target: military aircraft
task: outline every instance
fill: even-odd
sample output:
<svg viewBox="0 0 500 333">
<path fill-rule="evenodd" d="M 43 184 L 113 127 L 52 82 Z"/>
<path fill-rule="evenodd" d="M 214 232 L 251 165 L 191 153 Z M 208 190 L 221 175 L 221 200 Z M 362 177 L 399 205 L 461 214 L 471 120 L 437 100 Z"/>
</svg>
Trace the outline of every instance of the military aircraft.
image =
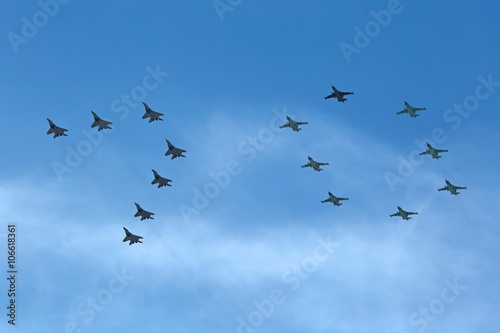
<svg viewBox="0 0 500 333">
<path fill-rule="evenodd" d="M 110 129 L 112 128 L 108 126 L 113 123 L 108 121 L 103 120 L 99 117 L 97 115 L 95 112 L 91 111 L 93 115 L 94 119 L 94 121 L 92 125 L 90 126 L 93 128 L 97 126 L 99 126 L 98 131 L 100 131 L 104 129 Z"/>
<path fill-rule="evenodd" d="M 55 138 L 59 136 L 68 136 L 64 132 L 69 130 L 56 126 L 50 119 L 47 118 L 48 122 L 49 122 L 50 128 L 47 133 L 48 135 L 54 133 L 54 138 Z"/>
<path fill-rule="evenodd" d="M 166 139 L 166 141 L 168 145 L 168 150 L 165 154 L 165 156 L 172 154 L 172 158 L 170 159 L 173 159 L 180 156 L 182 157 L 186 157 L 181 153 L 186 152 L 185 150 L 178 148 L 177 148 L 174 146 Z"/>
<path fill-rule="evenodd" d="M 411 116 L 409 117 L 415 117 L 415 118 L 420 115 L 415 113 L 417 112 L 415 111 L 426 110 L 426 108 L 415 108 L 411 106 L 405 101 L 405 109 L 399 112 L 397 112 L 398 115 L 403 113 L 407 113 Z"/>
<path fill-rule="evenodd" d="M 329 165 L 329 163 L 322 163 L 314 161 L 311 157 L 308 156 L 309 161 L 310 162 L 306 164 L 301 166 L 302 168 L 307 167 L 312 167 L 315 171 L 319 171 L 324 170 L 319 166 L 325 165 Z"/>
<path fill-rule="evenodd" d="M 399 211 L 394 214 L 390 215 L 390 217 L 399 216 L 403 217 L 401 218 L 407 220 L 411 219 L 412 218 L 407 215 L 412 215 L 419 214 L 416 212 L 409 212 L 405 211 L 399 206 L 397 206 L 398 210 Z"/>
<path fill-rule="evenodd" d="M 124 227 L 123 228 L 126 234 L 126 236 L 123 240 L 123 242 L 130 241 L 129 245 L 131 245 L 134 243 L 141 243 L 143 242 L 139 240 L 143 238 L 143 237 L 135 235 L 131 233 Z"/>
<path fill-rule="evenodd" d="M 329 198 L 322 201 L 321 202 L 323 203 L 328 202 L 332 202 L 335 206 L 339 206 L 343 204 L 338 201 L 343 200 L 350 200 L 347 198 L 342 198 L 334 196 L 331 192 L 328 192 L 329 196 Z"/>
<path fill-rule="evenodd" d="M 425 151 L 418 154 L 421 155 L 429 154 L 433 157 L 432 158 L 438 159 L 442 157 L 443 156 L 439 156 L 438 153 L 447 152 L 449 151 L 447 150 L 441 150 L 434 148 L 428 143 L 427 144 L 428 149 Z"/>
<path fill-rule="evenodd" d="M 167 183 L 172 181 L 172 180 L 161 177 L 154 169 L 152 169 L 155 178 L 154 179 L 151 184 L 155 184 L 159 183 L 158 188 L 160 188 L 163 186 L 171 186 L 171 185 Z"/>
<path fill-rule="evenodd" d="M 155 215 L 154 213 L 146 211 L 141 208 L 139 204 L 135 203 L 136 206 L 138 211 L 137 212 L 134 216 L 137 217 L 141 216 L 141 221 L 145 219 L 155 219 L 150 215 Z"/>
<path fill-rule="evenodd" d="M 297 122 L 293 120 L 288 116 L 286 116 L 288 123 L 284 124 L 285 125 L 280 126 L 280 128 L 291 127 L 293 131 L 297 131 L 297 132 L 301 130 L 302 129 L 297 126 L 301 125 L 308 124 L 307 122 Z"/>
<path fill-rule="evenodd" d="M 154 111 L 145 103 L 143 101 L 143 104 L 145 108 L 146 111 L 142 118 L 143 119 L 147 118 L 148 117 L 150 118 L 149 123 L 150 123 L 153 121 L 159 120 L 163 121 L 164 120 L 160 118 L 160 116 L 164 116 L 164 114 Z"/>
<path fill-rule="evenodd" d="M 347 100 L 347 99 L 344 98 L 344 95 L 355 94 L 352 92 L 344 92 L 337 90 L 333 85 L 332 88 L 333 92 L 329 95 L 325 97 L 324 96 L 325 100 L 331 98 L 337 98 L 338 102 L 343 102 Z"/>
<path fill-rule="evenodd" d="M 456 186 L 452 184 L 447 180 L 445 180 L 446 182 L 446 186 L 442 188 L 438 189 L 438 191 L 442 191 L 444 190 L 451 191 L 449 192 L 453 195 L 457 195 L 461 193 L 456 191 L 458 189 L 467 189 L 466 187 L 462 187 Z"/>
</svg>

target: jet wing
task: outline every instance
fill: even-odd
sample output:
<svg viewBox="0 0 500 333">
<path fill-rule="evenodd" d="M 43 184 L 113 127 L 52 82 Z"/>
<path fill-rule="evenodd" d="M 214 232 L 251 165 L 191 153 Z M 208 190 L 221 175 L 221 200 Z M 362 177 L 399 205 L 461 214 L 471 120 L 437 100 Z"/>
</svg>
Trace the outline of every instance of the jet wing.
<svg viewBox="0 0 500 333">
<path fill-rule="evenodd" d="M 307 122 L 297 122 L 297 125 L 302 125 L 309 124 Z"/>
<path fill-rule="evenodd" d="M 342 95 L 346 95 L 355 94 L 353 92 L 341 92 Z"/>
<path fill-rule="evenodd" d="M 437 153 L 449 152 L 447 151 L 449 150 L 442 150 L 436 149 Z"/>
<path fill-rule="evenodd" d="M 50 134 L 55 133 L 54 129 L 52 128 L 50 128 L 47 132 L 47 134 Z"/>
<path fill-rule="evenodd" d="M 430 152 L 431 151 L 427 150 L 421 153 L 418 154 L 420 155 L 430 154 Z"/>
<path fill-rule="evenodd" d="M 334 93 L 333 93 L 329 95 L 323 98 L 327 99 L 332 98 L 334 97 Z"/>
<path fill-rule="evenodd" d="M 331 202 L 331 199 L 329 198 L 327 199 L 326 199 L 320 202 L 324 203 L 327 202 Z"/>
<path fill-rule="evenodd" d="M 290 127 L 290 125 L 291 124 L 287 123 L 281 126 L 279 127 L 281 128 Z"/>
<path fill-rule="evenodd" d="M 395 213 L 389 216 L 392 217 L 397 216 L 401 216 L 400 212 L 396 212 L 398 213 Z"/>
<path fill-rule="evenodd" d="M 409 112 L 405 109 L 399 112 L 397 112 L 398 116 L 400 114 L 407 113 Z"/>
<path fill-rule="evenodd" d="M 414 108 L 415 112 L 416 111 L 426 110 L 426 108 Z"/>
<path fill-rule="evenodd" d="M 465 187 L 455 186 L 456 189 L 468 189 Z"/>
<path fill-rule="evenodd" d="M 447 189 L 446 185 L 445 187 L 438 189 L 438 191 L 448 190 Z"/>
<path fill-rule="evenodd" d="M 321 165 L 319 166 L 324 165 L 329 165 L 329 163 L 324 163 L 318 162 L 318 165 Z"/>
<path fill-rule="evenodd" d="M 339 200 L 350 200 L 347 198 L 336 198 Z"/>
<path fill-rule="evenodd" d="M 310 163 L 309 163 L 305 165 L 300 166 L 303 168 L 306 167 L 311 167 Z"/>
</svg>

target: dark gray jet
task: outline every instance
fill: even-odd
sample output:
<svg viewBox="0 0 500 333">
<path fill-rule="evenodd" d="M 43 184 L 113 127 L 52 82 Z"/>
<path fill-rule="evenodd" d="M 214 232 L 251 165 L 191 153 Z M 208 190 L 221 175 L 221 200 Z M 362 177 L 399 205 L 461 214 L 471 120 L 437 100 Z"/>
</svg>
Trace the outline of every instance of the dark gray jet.
<svg viewBox="0 0 500 333">
<path fill-rule="evenodd" d="M 342 198 L 334 196 L 331 192 L 328 192 L 329 196 L 329 198 L 322 201 L 321 202 L 323 203 L 328 202 L 332 202 L 335 206 L 339 206 L 343 204 L 338 201 L 343 200 L 350 200 L 347 198 Z"/>
<path fill-rule="evenodd" d="M 48 117 L 47 119 L 49 123 L 50 127 L 50 128 L 47 133 L 48 135 L 54 133 L 54 138 L 58 137 L 59 136 L 68 136 L 64 132 L 69 130 L 56 126 Z"/>
<path fill-rule="evenodd" d="M 456 186 L 452 184 L 447 180 L 445 180 L 446 184 L 446 186 L 442 188 L 438 189 L 438 191 L 442 191 L 444 190 L 451 191 L 449 192 L 453 195 L 457 195 L 461 193 L 456 191 L 458 190 L 456 189 L 468 189 L 465 187 Z"/>
<path fill-rule="evenodd" d="M 418 213 L 416 212 L 409 212 L 405 211 L 399 206 L 397 206 L 398 210 L 399 211 L 394 214 L 390 215 L 390 217 L 399 216 L 403 217 L 402 218 L 402 219 L 408 220 L 412 218 L 408 216 L 411 215 L 418 215 Z"/>
<path fill-rule="evenodd" d="M 320 172 L 318 171 L 324 170 L 319 166 L 325 165 L 329 165 L 329 163 L 322 163 L 314 161 L 311 157 L 308 156 L 309 161 L 310 162 L 306 164 L 301 166 L 302 168 L 307 167 L 312 167 L 314 170 Z"/>
<path fill-rule="evenodd" d="M 409 117 L 415 117 L 415 118 L 419 116 L 420 115 L 415 113 L 417 112 L 415 111 L 426 110 L 426 108 L 417 108 L 410 106 L 405 100 L 405 109 L 399 112 L 397 112 L 398 116 L 400 114 L 407 113 L 411 116 Z"/>
<path fill-rule="evenodd" d="M 137 217 L 141 216 L 141 221 L 145 219 L 155 219 L 150 215 L 155 215 L 154 213 L 146 211 L 141 208 L 139 204 L 135 203 L 136 207 L 138 211 L 137 212 L 134 216 Z"/>
<path fill-rule="evenodd" d="M 150 123 L 153 121 L 159 120 L 163 121 L 164 120 L 160 118 L 160 116 L 164 116 L 164 114 L 154 111 L 145 103 L 143 101 L 143 104 L 145 108 L 146 111 L 142 118 L 143 119 L 147 118 L 148 117 L 150 118 L 149 123 Z"/>
<path fill-rule="evenodd" d="M 337 98 L 338 102 L 343 102 L 347 100 L 347 99 L 344 98 L 344 94 L 345 95 L 355 94 L 352 92 L 344 92 L 337 90 L 333 85 L 332 88 L 333 92 L 329 95 L 325 97 L 324 96 L 325 100 L 331 98 Z"/>
<path fill-rule="evenodd" d="M 177 148 L 174 146 L 166 139 L 166 141 L 168 145 L 168 149 L 166 153 L 165 152 L 165 156 L 172 154 L 172 158 L 170 159 L 173 159 L 177 157 L 184 157 L 186 156 L 182 155 L 183 152 L 187 152 L 185 150 L 178 148 Z"/>
<path fill-rule="evenodd" d="M 104 129 L 112 129 L 112 128 L 108 126 L 113 123 L 108 121 L 103 120 L 99 117 L 97 115 L 95 112 L 91 111 L 93 115 L 94 119 L 94 121 L 92 125 L 90 126 L 93 128 L 97 126 L 99 126 L 98 131 L 100 131 Z"/>
<path fill-rule="evenodd" d="M 155 184 L 159 183 L 158 188 L 160 188 L 163 186 L 171 186 L 171 185 L 167 183 L 172 181 L 172 180 L 161 177 L 154 169 L 152 169 L 155 178 L 154 179 L 151 184 Z"/>
<path fill-rule="evenodd" d="M 291 119 L 290 117 L 286 116 L 288 123 L 285 124 L 279 127 L 282 128 L 288 127 L 292 128 L 293 131 L 297 131 L 297 132 L 301 130 L 302 129 L 297 126 L 301 125 L 308 124 L 307 122 L 297 122 Z"/>
<path fill-rule="evenodd" d="M 428 149 L 425 151 L 421 153 L 419 153 L 419 155 L 423 155 L 428 154 L 432 156 L 432 158 L 438 159 L 443 157 L 437 154 L 444 152 L 448 152 L 448 150 L 441 150 L 434 148 L 428 143 L 427 144 Z"/>
<path fill-rule="evenodd" d="M 135 235 L 131 233 L 124 227 L 123 228 L 126 234 L 126 236 L 123 240 L 123 242 L 130 241 L 129 245 L 131 245 L 134 243 L 141 243 L 143 242 L 139 240 L 143 238 L 143 237 Z"/>
</svg>

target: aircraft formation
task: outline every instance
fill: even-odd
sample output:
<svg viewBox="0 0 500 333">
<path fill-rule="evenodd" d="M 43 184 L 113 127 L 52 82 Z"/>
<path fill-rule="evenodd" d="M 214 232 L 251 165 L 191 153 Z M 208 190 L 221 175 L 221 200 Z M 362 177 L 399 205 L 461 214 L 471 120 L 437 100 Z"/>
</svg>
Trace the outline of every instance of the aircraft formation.
<svg viewBox="0 0 500 333">
<path fill-rule="evenodd" d="M 163 114 L 152 110 L 147 104 L 143 102 L 145 113 L 142 118 L 143 119 L 149 118 L 149 123 L 160 120 L 163 121 L 160 117 L 165 115 Z M 91 128 L 98 127 L 98 131 L 105 129 L 112 129 L 108 126 L 112 124 L 112 122 L 101 119 L 93 110 L 91 112 L 95 121 L 91 124 Z M 166 138 L 168 149 L 165 154 L 165 156 L 172 155 L 171 159 L 178 157 L 186 157 L 182 154 L 187 151 L 176 147 Z M 158 172 L 153 169 L 152 170 L 154 178 L 151 184 L 153 185 L 158 184 L 158 188 L 165 186 L 173 186 L 168 183 L 173 181 L 163 177 L 158 174 Z M 54 133 L 54 138 L 61 136 L 68 136 L 64 132 L 69 130 L 56 126 L 51 120 L 47 118 L 50 128 L 47 133 L 49 135 Z M 144 210 L 138 203 L 134 203 L 137 209 L 137 213 L 133 217 L 141 217 L 141 221 L 148 219 L 155 219 L 151 216 L 155 213 Z M 127 229 L 124 226 L 125 236 L 123 242 L 129 241 L 129 245 L 142 242 L 141 240 L 143 237 L 133 234 Z"/>
<path fill-rule="evenodd" d="M 94 121 L 91 126 L 93 128 L 98 127 L 98 131 L 105 129 L 111 129 L 112 122 L 101 119 L 95 112 L 91 111 Z M 149 123 L 160 120 L 163 121 L 160 117 L 165 115 L 152 110 L 147 104 L 143 102 L 145 113 L 141 119 L 149 118 Z M 47 117 L 50 128 L 46 134 L 54 134 L 53 139 L 62 136 L 67 136 L 67 129 L 57 126 Z M 184 157 L 185 150 L 175 147 L 170 141 L 166 139 L 168 149 L 164 156 L 172 155 L 172 160 L 178 157 Z M 345 102 L 347 99 L 343 96 L 355 94 L 352 92 L 344 92 L 339 90 L 332 86 L 332 93 L 324 98 L 326 100 L 332 98 L 336 98 L 338 102 Z M 152 169 L 154 178 L 151 184 L 153 185 L 158 184 L 158 188 L 171 185 L 172 180 L 160 176 L 156 170 Z M 412 106 L 405 101 L 405 107 L 402 111 L 396 112 L 397 115 L 407 113 L 414 118 L 420 116 L 417 111 L 427 110 L 424 108 L 417 108 Z M 441 158 L 440 153 L 448 152 L 448 150 L 437 149 L 427 143 L 428 149 L 418 155 L 429 155 L 435 159 Z M 298 122 L 286 116 L 288 122 L 283 125 L 278 127 L 282 128 L 290 127 L 293 131 L 298 132 L 303 129 L 298 126 L 309 124 L 306 122 Z M 141 221 L 148 219 L 153 219 L 154 213 L 144 210 L 138 203 L 134 203 L 138 212 L 133 217 L 141 217 Z M 129 245 L 136 243 L 142 243 L 142 237 L 137 235 L 132 234 L 129 230 L 123 227 L 126 235 L 122 242 L 129 241 Z M 457 195 L 461 193 L 456 190 L 468 188 L 451 184 L 448 180 L 445 180 L 446 186 L 437 190 L 440 191 L 448 191 L 453 195 Z M 315 171 L 321 172 L 321 166 L 329 165 L 329 163 L 318 162 L 308 156 L 309 163 L 301 166 L 303 168 L 310 167 Z M 331 202 L 334 206 L 340 206 L 343 204 L 339 201 L 350 200 L 347 198 L 337 197 L 328 191 L 329 198 L 321 201 L 321 203 Z M 403 210 L 400 206 L 397 206 L 398 211 L 396 213 L 389 215 L 390 217 L 399 216 L 405 220 L 410 220 L 409 215 L 418 215 L 418 212 L 411 212 Z"/>
</svg>

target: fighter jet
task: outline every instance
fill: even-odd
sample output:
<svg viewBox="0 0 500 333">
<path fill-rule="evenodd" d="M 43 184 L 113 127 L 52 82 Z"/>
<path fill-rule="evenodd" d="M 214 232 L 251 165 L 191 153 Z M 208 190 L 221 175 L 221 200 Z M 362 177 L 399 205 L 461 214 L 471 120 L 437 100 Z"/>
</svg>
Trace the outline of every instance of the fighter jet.
<svg viewBox="0 0 500 333">
<path fill-rule="evenodd" d="M 350 200 L 347 198 L 342 198 L 334 196 L 331 192 L 328 192 L 329 196 L 329 198 L 322 201 L 321 202 L 323 203 L 328 202 L 332 202 L 335 206 L 339 206 L 343 204 L 338 201 L 343 200 Z"/>
<path fill-rule="evenodd" d="M 168 149 L 166 153 L 165 152 L 165 156 L 172 154 L 172 158 L 170 159 L 173 159 L 180 156 L 182 157 L 186 157 L 181 153 L 186 152 L 185 150 L 178 148 L 177 148 L 174 146 L 166 139 L 166 141 L 168 145 Z"/>
<path fill-rule="evenodd" d="M 397 112 L 398 115 L 403 113 L 407 113 L 411 116 L 409 117 L 415 117 L 415 118 L 419 116 L 420 115 L 415 113 L 417 112 L 415 111 L 426 110 L 426 108 L 415 108 L 411 106 L 405 101 L 405 109 L 399 112 Z"/>
<path fill-rule="evenodd" d="M 309 161 L 310 162 L 306 164 L 301 166 L 302 168 L 307 167 L 312 167 L 314 170 L 320 172 L 318 171 L 324 170 L 319 166 L 325 165 L 329 165 L 329 163 L 322 163 L 314 161 L 311 157 L 308 156 Z"/>
<path fill-rule="evenodd" d="M 333 85 L 332 88 L 333 92 L 329 95 L 325 97 L 324 96 L 325 100 L 334 97 L 332 98 L 337 98 L 338 102 L 343 102 L 347 100 L 347 99 L 344 98 L 344 95 L 355 94 L 352 92 L 344 92 L 337 90 Z"/>
<path fill-rule="evenodd" d="M 123 228 L 126 234 L 126 236 L 123 240 L 123 242 L 130 241 L 129 244 L 130 245 L 132 245 L 134 243 L 141 243 L 143 242 L 139 240 L 143 238 L 143 237 L 135 235 L 131 233 L 124 227 Z"/>
<path fill-rule="evenodd" d="M 397 206 L 398 210 L 399 211 L 394 214 L 390 215 L 390 217 L 399 216 L 403 217 L 401 218 L 407 220 L 411 219 L 412 218 L 407 215 L 418 215 L 418 213 L 416 212 L 409 212 L 405 211 L 399 206 Z"/>
<path fill-rule="evenodd" d="M 421 155 L 429 154 L 433 157 L 432 158 L 438 159 L 442 157 L 443 156 L 439 156 L 438 153 L 447 152 L 449 151 L 447 150 L 441 150 L 434 148 L 428 143 L 427 144 L 428 149 L 425 151 L 418 154 Z"/>
<path fill-rule="evenodd" d="M 54 133 L 54 138 L 58 137 L 59 136 L 68 136 L 64 132 L 69 130 L 56 126 L 49 118 L 45 118 L 48 120 L 50 127 L 50 128 L 47 133 L 48 135 Z"/>
<path fill-rule="evenodd" d="M 442 188 L 438 189 L 438 191 L 442 191 L 444 190 L 451 191 L 449 192 L 453 195 L 457 195 L 461 193 L 456 191 L 458 190 L 456 189 L 468 189 L 465 187 L 456 186 L 452 184 L 447 180 L 445 180 L 446 182 L 446 186 Z"/>
<path fill-rule="evenodd" d="M 280 126 L 280 128 L 291 127 L 293 131 L 297 131 L 297 132 L 301 130 L 302 129 L 297 126 L 301 125 L 308 124 L 307 122 L 297 122 L 293 120 L 288 116 L 286 116 L 288 123 L 284 124 L 285 125 Z"/>
<path fill-rule="evenodd" d="M 97 126 L 99 126 L 98 131 L 100 131 L 104 129 L 110 129 L 112 128 L 108 126 L 113 123 L 108 121 L 103 120 L 99 117 L 97 115 L 95 112 L 91 111 L 93 115 L 94 119 L 94 121 L 92 125 L 90 126 L 93 128 Z"/>
<path fill-rule="evenodd" d="M 171 185 L 167 183 L 172 181 L 172 180 L 161 177 L 154 169 L 152 169 L 155 178 L 154 179 L 151 184 L 155 184 L 159 183 L 158 188 L 160 188 L 163 186 L 171 186 Z"/>
<path fill-rule="evenodd" d="M 150 123 L 153 121 L 159 120 L 163 121 L 164 120 L 160 118 L 160 116 L 164 116 L 164 114 L 154 111 L 145 103 L 143 101 L 143 104 L 145 108 L 146 111 L 142 118 L 143 119 L 147 118 L 148 117 L 150 118 L 149 123 Z"/>
<path fill-rule="evenodd" d="M 141 208 L 139 204 L 135 203 L 136 206 L 138 211 L 137 212 L 134 216 L 137 217 L 141 216 L 141 221 L 145 219 L 155 219 L 150 215 L 155 215 L 154 213 L 146 211 Z"/>
</svg>

